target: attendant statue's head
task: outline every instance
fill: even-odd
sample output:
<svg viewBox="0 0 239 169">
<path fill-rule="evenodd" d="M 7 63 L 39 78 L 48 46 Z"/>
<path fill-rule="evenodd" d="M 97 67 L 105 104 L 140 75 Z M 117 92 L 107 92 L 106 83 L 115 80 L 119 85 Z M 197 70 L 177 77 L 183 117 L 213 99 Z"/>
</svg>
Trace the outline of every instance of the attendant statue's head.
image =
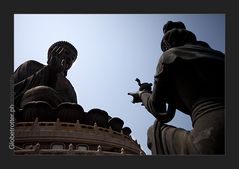
<svg viewBox="0 0 239 169">
<path fill-rule="evenodd" d="M 179 21 L 174 22 L 172 21 L 168 21 L 163 27 L 163 32 L 164 34 L 169 31 L 175 28 L 180 29 L 186 29 L 186 27 L 183 22 Z"/>
<path fill-rule="evenodd" d="M 171 48 L 176 47 L 182 46 L 186 44 L 195 44 L 197 40 L 195 34 L 190 31 L 186 30 L 187 29 L 174 28 L 172 29 L 167 31 L 164 35 L 161 42 L 161 48 L 163 52 Z"/>
<path fill-rule="evenodd" d="M 54 64 L 58 64 L 58 66 L 61 66 L 62 71 L 66 77 L 67 74 L 67 72 L 71 67 L 72 65 L 75 61 L 77 57 L 78 53 L 76 48 L 70 43 L 66 41 L 58 41 L 51 45 L 49 49 L 48 50 L 48 62 L 47 60 L 48 65 L 53 63 L 54 61 Z M 54 59 L 52 58 L 55 57 Z"/>
<path fill-rule="evenodd" d="M 187 30 L 186 31 L 186 27 L 184 23 L 180 21 L 172 22 L 174 21 L 168 21 L 163 27 L 163 31 L 164 35 L 161 42 L 161 48 L 163 52 L 173 47 L 184 46 L 182 45 L 188 44 L 192 44 L 207 48 L 211 48 L 208 43 L 207 43 L 203 41 L 197 41 L 195 34 Z"/>
</svg>

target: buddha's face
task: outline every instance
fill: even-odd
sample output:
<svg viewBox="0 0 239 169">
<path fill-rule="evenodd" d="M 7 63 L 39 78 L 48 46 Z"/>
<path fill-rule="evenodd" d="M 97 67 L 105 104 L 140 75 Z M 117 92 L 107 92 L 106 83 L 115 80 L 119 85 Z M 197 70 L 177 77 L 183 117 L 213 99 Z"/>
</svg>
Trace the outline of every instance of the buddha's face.
<svg viewBox="0 0 239 169">
<path fill-rule="evenodd" d="M 52 50 L 55 50 L 56 54 L 57 52 L 58 57 L 61 61 L 61 65 L 63 66 L 64 70 L 69 70 L 73 63 L 74 63 L 75 59 L 74 53 L 69 49 L 67 47 L 57 46 Z"/>
</svg>

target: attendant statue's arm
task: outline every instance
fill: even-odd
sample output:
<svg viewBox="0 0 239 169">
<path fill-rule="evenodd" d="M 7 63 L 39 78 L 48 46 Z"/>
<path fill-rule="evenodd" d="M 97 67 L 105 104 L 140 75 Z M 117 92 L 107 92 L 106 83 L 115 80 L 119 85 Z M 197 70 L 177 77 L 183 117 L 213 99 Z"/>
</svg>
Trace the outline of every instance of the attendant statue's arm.
<svg viewBox="0 0 239 169">
<path fill-rule="evenodd" d="M 133 96 L 133 103 L 138 103 L 142 102 L 142 106 L 143 104 L 147 110 L 156 118 L 160 121 L 164 123 L 171 121 L 175 114 L 176 109 L 174 105 L 170 104 L 168 104 L 168 108 L 166 108 L 166 97 L 168 90 L 167 92 L 169 82 L 168 81 L 169 77 L 167 75 L 167 70 L 163 70 L 165 71 L 159 73 L 159 70 L 161 70 L 161 67 L 158 67 L 157 70 L 156 77 L 155 75 L 154 83 L 152 91 L 148 89 L 150 89 L 152 84 L 148 83 L 142 83 L 146 86 L 140 86 L 139 90 L 140 91 L 138 91 L 134 93 L 127 93 L 132 96 Z M 137 83 L 140 85 L 140 81 Z"/>
</svg>

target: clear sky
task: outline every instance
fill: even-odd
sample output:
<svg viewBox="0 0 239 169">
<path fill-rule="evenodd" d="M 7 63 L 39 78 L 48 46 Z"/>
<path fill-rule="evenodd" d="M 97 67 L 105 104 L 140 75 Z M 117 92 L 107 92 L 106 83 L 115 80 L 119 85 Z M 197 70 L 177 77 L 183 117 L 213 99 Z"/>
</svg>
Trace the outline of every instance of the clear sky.
<svg viewBox="0 0 239 169">
<path fill-rule="evenodd" d="M 61 40 L 67 41 L 73 44 L 77 49 L 79 54 L 76 61 L 68 72 L 68 78 L 74 87 L 77 94 L 78 103 L 83 107 L 86 112 L 93 108 L 99 108 L 105 110 L 112 117 L 120 117 L 124 122 L 124 126 L 130 127 L 132 131 L 131 136 L 136 139 L 146 153 L 150 155 L 151 153 L 147 146 L 147 128 L 152 125 L 155 119 L 142 105 L 131 103 L 132 97 L 126 93 L 139 90 L 135 78 L 141 79 L 141 82 L 149 82 L 153 83 L 153 79 L 158 61 L 162 53 L 160 44 L 163 34 L 162 28 L 165 23 L 170 20 L 175 21 L 183 21 L 187 28 L 196 35 L 198 40 L 202 40 L 208 43 L 213 48 L 225 53 L 225 14 L 14 14 L 14 71 L 19 65 L 28 60 L 35 60 L 44 64 L 47 62 L 47 49 L 55 42 Z M 190 118 L 177 110 L 175 118 L 169 124 L 189 130 L 192 129 Z"/>
</svg>

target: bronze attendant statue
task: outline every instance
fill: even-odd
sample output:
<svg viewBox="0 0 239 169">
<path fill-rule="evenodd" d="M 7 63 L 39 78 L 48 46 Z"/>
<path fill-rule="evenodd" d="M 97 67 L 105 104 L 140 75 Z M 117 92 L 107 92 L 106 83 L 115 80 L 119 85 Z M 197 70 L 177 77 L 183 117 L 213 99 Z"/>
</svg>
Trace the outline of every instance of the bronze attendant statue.
<svg viewBox="0 0 239 169">
<path fill-rule="evenodd" d="M 156 119 L 155 123 L 148 130 L 148 146 L 151 150 L 153 154 L 224 154 L 224 85 L 224 62 L 225 56 L 222 52 L 212 49 L 206 42 L 198 41 L 194 33 L 188 31 L 182 22 L 174 22 L 170 21 L 164 25 L 164 35 L 161 42 L 161 46 L 163 53 L 160 58 L 157 67 L 152 91 L 141 89 L 137 92 L 128 94 L 133 96 L 133 101 L 142 102 L 145 107 Z M 165 124 L 172 119 L 175 108 L 191 117 L 193 128 L 191 131 Z M 166 109 L 166 103 L 171 110 Z"/>
</svg>

